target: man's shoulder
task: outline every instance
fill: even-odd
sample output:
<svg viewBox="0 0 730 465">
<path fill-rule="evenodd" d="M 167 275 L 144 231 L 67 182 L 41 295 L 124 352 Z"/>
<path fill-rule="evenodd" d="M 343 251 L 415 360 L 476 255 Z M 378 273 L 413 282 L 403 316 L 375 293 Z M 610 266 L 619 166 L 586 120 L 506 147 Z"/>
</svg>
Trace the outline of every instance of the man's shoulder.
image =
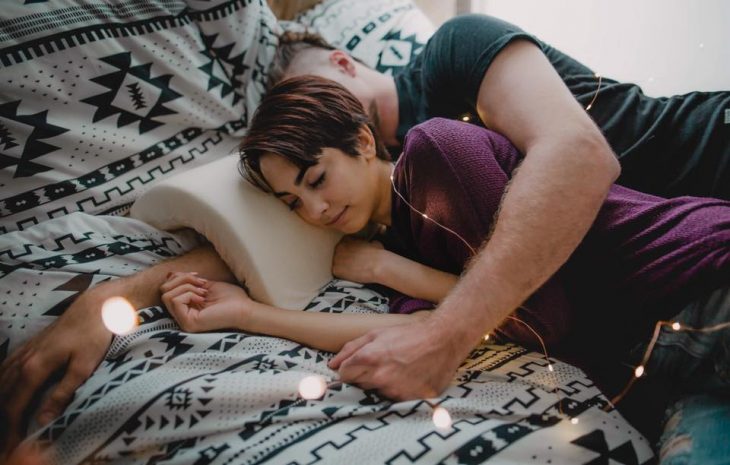
<svg viewBox="0 0 730 465">
<path fill-rule="evenodd" d="M 468 45 L 470 40 L 488 38 L 495 38 L 507 33 L 511 33 L 517 31 L 522 31 L 519 27 L 495 17 L 483 14 L 474 13 L 457 16 L 446 21 L 436 30 L 430 40 L 428 45 L 434 46 L 441 43 L 463 42 L 463 45 Z"/>
</svg>

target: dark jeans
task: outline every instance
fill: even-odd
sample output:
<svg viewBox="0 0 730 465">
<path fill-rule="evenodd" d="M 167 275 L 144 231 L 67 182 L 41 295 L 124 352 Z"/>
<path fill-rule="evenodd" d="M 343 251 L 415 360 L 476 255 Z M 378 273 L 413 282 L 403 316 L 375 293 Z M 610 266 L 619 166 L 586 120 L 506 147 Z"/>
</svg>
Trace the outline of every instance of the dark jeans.
<svg viewBox="0 0 730 465">
<path fill-rule="evenodd" d="M 664 431 L 659 441 L 660 465 L 675 465 L 696 464 L 709 465 L 730 464 L 730 328 L 706 332 L 676 331 L 664 326 L 658 339 L 646 368 L 647 375 L 660 378 L 669 383 L 680 393 L 667 410 L 665 417 Z M 686 307 L 673 319 L 683 325 L 695 328 L 707 328 L 730 321 L 730 287 L 718 290 Z"/>
</svg>

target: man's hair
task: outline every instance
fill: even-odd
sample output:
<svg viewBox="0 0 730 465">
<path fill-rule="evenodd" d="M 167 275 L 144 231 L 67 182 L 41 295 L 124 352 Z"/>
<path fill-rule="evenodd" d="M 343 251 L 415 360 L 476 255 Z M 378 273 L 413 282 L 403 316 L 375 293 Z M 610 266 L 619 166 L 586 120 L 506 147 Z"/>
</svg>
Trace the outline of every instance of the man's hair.
<svg viewBox="0 0 730 465">
<path fill-rule="evenodd" d="M 334 81 L 317 76 L 305 75 L 289 78 L 275 85 L 263 98 L 252 118 L 246 135 L 238 148 L 241 159 L 239 169 L 244 178 L 257 187 L 267 192 L 273 191 L 261 172 L 260 160 L 266 153 L 281 156 L 303 171 L 317 163 L 317 159 L 324 148 L 336 148 L 353 157 L 360 156 L 358 134 L 363 127 L 369 128 L 374 138 L 377 158 L 390 161 L 389 154 L 380 139 L 377 129 L 366 113 L 360 101 L 344 87 Z"/>
<path fill-rule="evenodd" d="M 301 52 L 308 49 L 337 50 L 337 48 L 331 45 L 323 38 L 319 34 L 306 30 L 302 32 L 287 31 L 279 36 L 279 44 L 269 70 L 267 88 L 270 88 L 283 79 L 285 74 L 295 57 Z"/>
</svg>

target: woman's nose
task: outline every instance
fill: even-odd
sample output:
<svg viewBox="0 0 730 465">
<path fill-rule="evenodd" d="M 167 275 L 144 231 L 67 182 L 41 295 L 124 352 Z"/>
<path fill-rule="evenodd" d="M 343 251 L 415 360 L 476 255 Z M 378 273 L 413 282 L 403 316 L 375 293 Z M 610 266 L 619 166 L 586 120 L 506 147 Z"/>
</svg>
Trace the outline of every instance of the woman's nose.
<svg viewBox="0 0 730 465">
<path fill-rule="evenodd" d="M 326 217 L 326 213 L 330 205 L 320 196 L 313 196 L 306 202 L 307 212 L 310 218 L 315 221 L 321 222 Z"/>
</svg>

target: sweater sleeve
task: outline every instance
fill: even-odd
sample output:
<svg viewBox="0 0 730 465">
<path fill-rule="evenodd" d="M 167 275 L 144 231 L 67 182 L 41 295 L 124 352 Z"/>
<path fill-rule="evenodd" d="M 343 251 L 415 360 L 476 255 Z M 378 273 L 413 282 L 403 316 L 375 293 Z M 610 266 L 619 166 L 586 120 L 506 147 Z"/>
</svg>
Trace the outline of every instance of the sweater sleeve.
<svg viewBox="0 0 730 465">
<path fill-rule="evenodd" d="M 394 178 L 396 189 L 405 199 L 395 196 L 393 217 L 394 227 L 399 233 L 403 242 L 413 242 L 415 259 L 429 266 L 459 275 L 489 235 L 510 177 L 520 160 L 520 155 L 512 144 L 503 136 L 480 127 L 455 121 L 436 118 L 415 127 L 408 134 L 404 147 L 404 152 L 395 169 Z M 539 346 L 539 342 L 532 329 L 548 344 L 555 344 L 568 329 L 570 308 L 557 275 L 543 286 L 520 308 L 513 313 L 514 319 L 506 319 L 497 332 L 524 345 Z M 413 209 L 406 204 L 406 199 Z"/>
</svg>

